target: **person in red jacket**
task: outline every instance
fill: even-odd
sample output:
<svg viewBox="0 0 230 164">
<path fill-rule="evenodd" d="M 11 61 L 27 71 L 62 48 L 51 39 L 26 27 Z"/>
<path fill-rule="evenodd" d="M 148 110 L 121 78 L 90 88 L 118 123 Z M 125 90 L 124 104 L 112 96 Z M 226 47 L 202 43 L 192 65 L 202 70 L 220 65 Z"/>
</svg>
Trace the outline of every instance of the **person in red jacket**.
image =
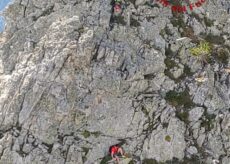
<svg viewBox="0 0 230 164">
<path fill-rule="evenodd" d="M 121 5 L 119 4 L 115 4 L 114 7 L 114 11 L 118 13 L 122 12 L 121 11 Z"/>
<path fill-rule="evenodd" d="M 114 145 L 109 148 L 109 152 L 111 156 L 113 159 L 114 160 L 118 162 L 119 162 L 119 158 L 118 155 L 121 154 L 119 155 L 124 156 L 124 153 L 122 149 L 119 145 Z"/>
<path fill-rule="evenodd" d="M 121 0 L 115 0 L 114 5 L 114 10 L 115 14 L 121 14 L 122 10 L 122 6 L 121 8 L 122 4 Z"/>
</svg>

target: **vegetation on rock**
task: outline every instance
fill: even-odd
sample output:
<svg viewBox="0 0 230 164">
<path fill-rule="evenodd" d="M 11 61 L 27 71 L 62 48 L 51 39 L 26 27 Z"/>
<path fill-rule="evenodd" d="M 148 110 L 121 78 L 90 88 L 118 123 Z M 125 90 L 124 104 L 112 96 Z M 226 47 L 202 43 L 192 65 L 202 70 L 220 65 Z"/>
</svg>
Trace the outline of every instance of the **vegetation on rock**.
<svg viewBox="0 0 230 164">
<path fill-rule="evenodd" d="M 166 141 L 169 142 L 171 141 L 171 138 L 168 134 L 165 138 Z"/>
<path fill-rule="evenodd" d="M 166 101 L 167 101 L 172 105 L 176 107 L 183 106 L 186 108 L 188 108 L 194 105 L 194 103 L 193 103 L 187 90 L 186 90 L 182 92 L 170 91 L 166 93 L 166 98 L 165 96 Z"/>
<path fill-rule="evenodd" d="M 198 56 L 198 57 L 202 55 L 206 55 L 210 56 L 211 54 L 210 55 L 212 48 L 212 47 L 210 43 L 205 41 L 202 41 L 198 46 L 190 49 L 190 53 L 194 56 Z"/>
</svg>

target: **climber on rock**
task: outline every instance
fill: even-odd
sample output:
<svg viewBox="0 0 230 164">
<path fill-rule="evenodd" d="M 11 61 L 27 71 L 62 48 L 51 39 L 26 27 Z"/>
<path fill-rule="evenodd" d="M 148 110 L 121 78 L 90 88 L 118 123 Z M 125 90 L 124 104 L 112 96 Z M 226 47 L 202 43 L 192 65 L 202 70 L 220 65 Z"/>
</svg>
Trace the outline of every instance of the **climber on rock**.
<svg viewBox="0 0 230 164">
<path fill-rule="evenodd" d="M 119 163 L 119 159 L 118 155 L 124 156 L 124 153 L 122 148 L 117 144 L 118 145 L 114 145 L 109 148 L 109 152 L 113 160 Z"/>
<path fill-rule="evenodd" d="M 114 11 L 115 13 L 120 14 L 122 11 L 121 2 L 122 4 L 121 0 L 115 0 Z"/>
</svg>

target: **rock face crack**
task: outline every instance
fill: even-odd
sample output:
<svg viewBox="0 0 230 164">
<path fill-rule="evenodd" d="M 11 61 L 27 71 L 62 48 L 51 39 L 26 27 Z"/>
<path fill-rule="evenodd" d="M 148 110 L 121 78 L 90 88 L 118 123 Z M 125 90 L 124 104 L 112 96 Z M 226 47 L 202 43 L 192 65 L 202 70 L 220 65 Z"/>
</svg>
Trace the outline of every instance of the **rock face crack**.
<svg viewBox="0 0 230 164">
<path fill-rule="evenodd" d="M 39 18 L 47 16 L 54 12 L 53 8 L 54 10 L 54 5 L 51 6 L 46 9 L 38 16 L 33 18 L 34 21 L 37 21 Z"/>
</svg>

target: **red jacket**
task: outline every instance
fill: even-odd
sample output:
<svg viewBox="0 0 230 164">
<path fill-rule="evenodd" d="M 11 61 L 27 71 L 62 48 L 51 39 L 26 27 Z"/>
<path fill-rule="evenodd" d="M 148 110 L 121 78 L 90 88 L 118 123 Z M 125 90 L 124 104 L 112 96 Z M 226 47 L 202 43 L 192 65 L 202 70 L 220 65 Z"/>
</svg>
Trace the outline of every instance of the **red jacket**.
<svg viewBox="0 0 230 164">
<path fill-rule="evenodd" d="M 111 151 L 110 153 L 113 154 L 119 153 L 118 152 L 119 147 L 117 146 L 112 146 Z"/>
<path fill-rule="evenodd" d="M 120 12 L 121 10 L 121 6 L 117 4 L 114 6 L 115 13 L 116 12 Z"/>
</svg>

